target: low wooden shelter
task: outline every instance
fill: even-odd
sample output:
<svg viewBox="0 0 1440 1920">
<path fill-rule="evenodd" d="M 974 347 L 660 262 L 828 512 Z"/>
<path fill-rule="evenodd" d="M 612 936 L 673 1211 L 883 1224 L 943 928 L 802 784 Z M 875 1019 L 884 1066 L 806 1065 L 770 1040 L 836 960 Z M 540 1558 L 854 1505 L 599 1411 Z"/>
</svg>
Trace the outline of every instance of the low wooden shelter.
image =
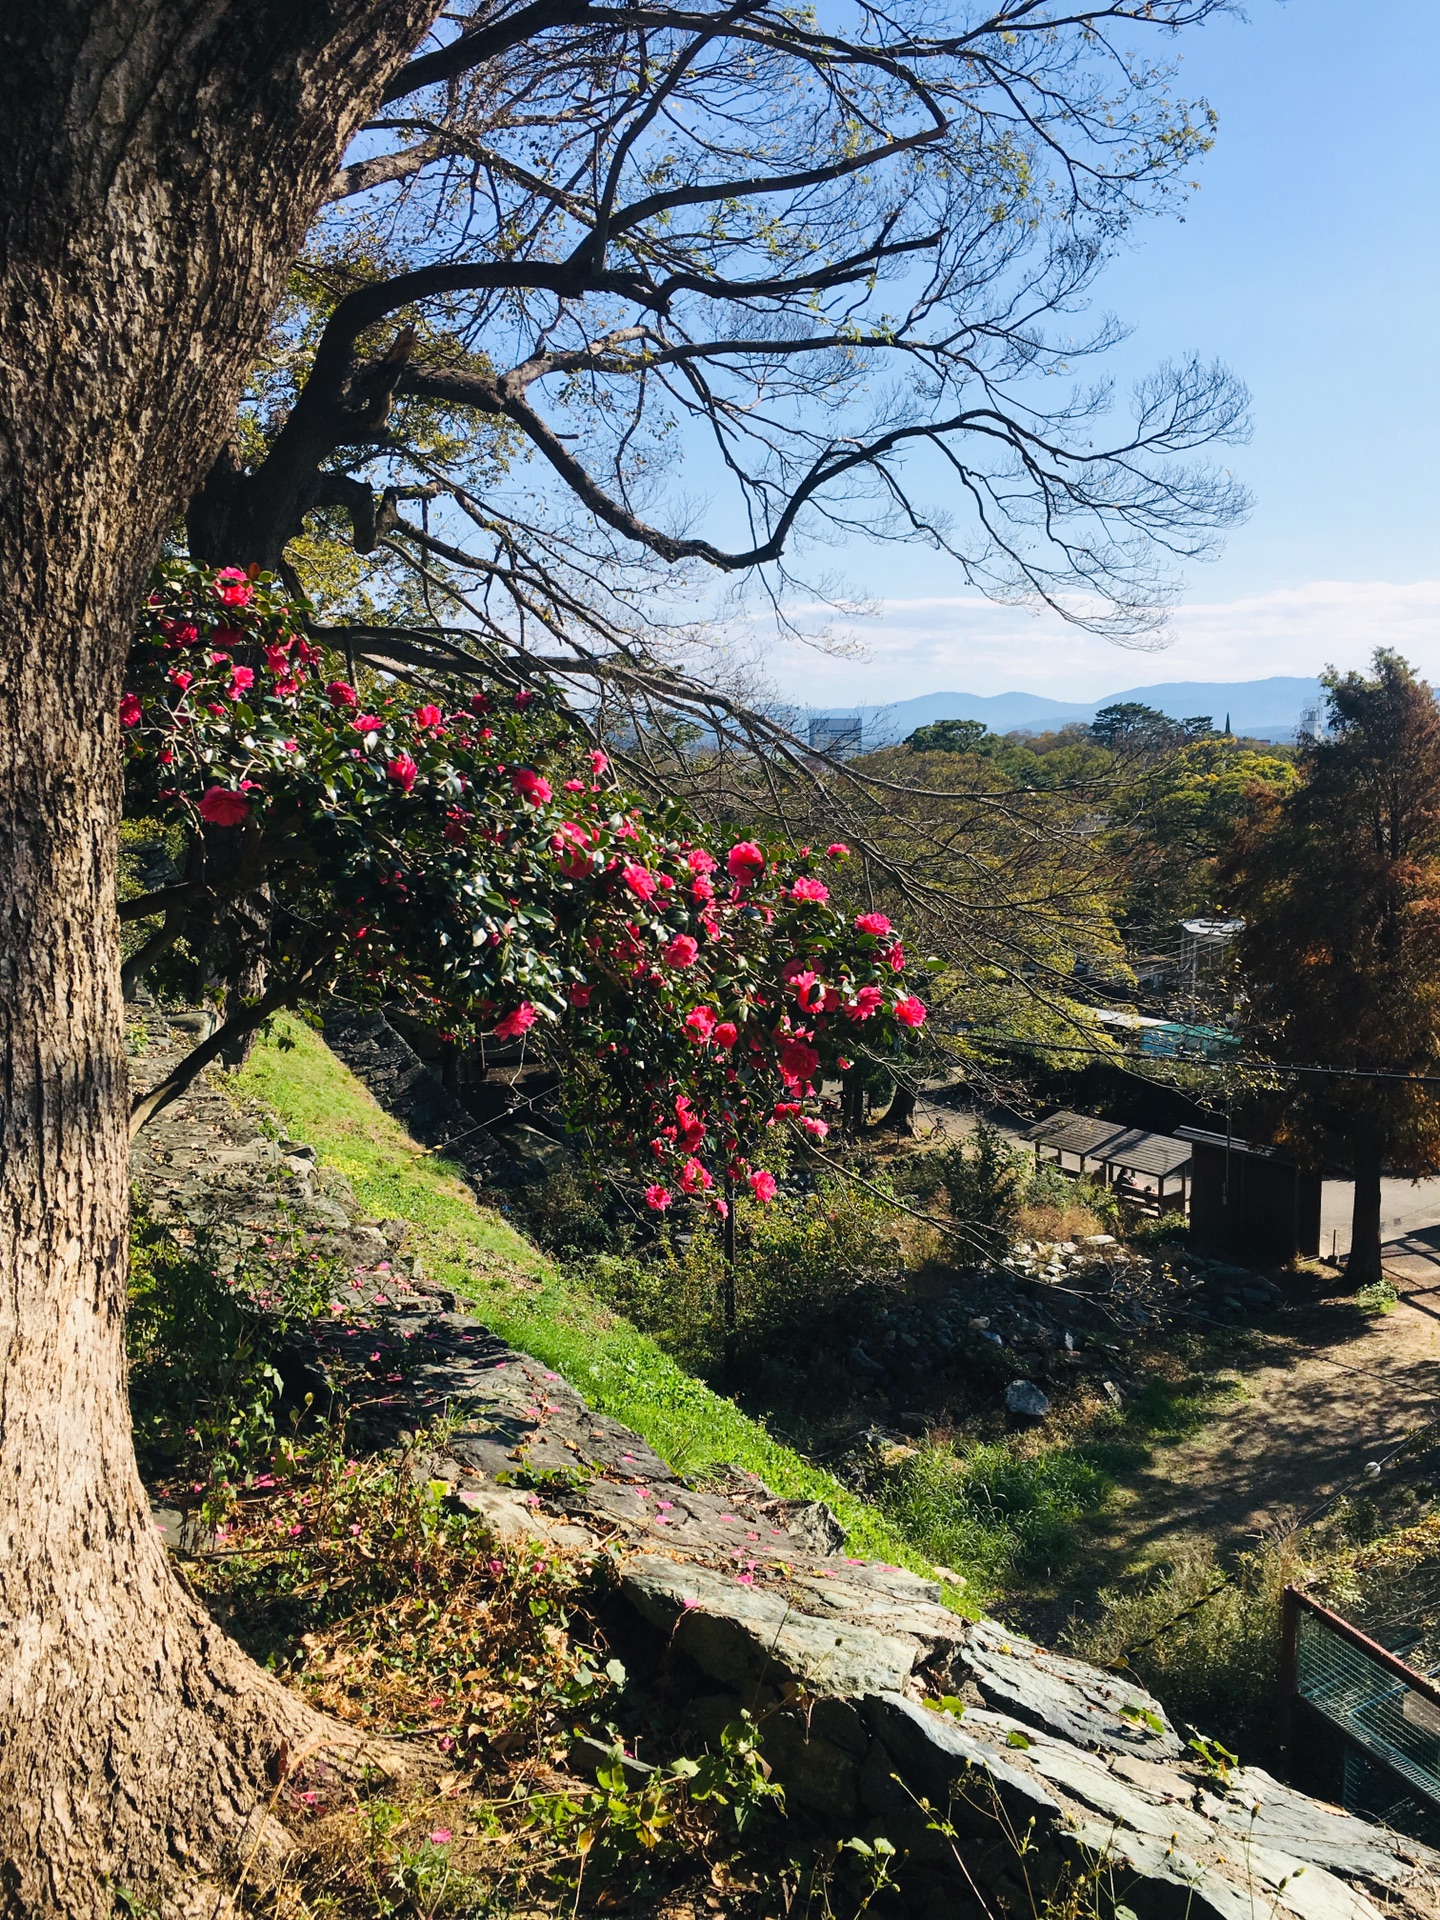
<svg viewBox="0 0 1440 1920">
<path fill-rule="evenodd" d="M 1319 1250 L 1322 1182 L 1319 1175 L 1301 1170 L 1278 1150 L 1198 1128 L 1182 1127 L 1178 1135 L 1193 1151 L 1191 1226 L 1195 1240 L 1225 1252 L 1246 1265 L 1291 1264 L 1296 1258 L 1315 1258 Z"/>
<path fill-rule="evenodd" d="M 1190 1144 L 1176 1138 L 1078 1114 L 1060 1109 L 1026 1131 L 1024 1138 L 1034 1147 L 1038 1164 L 1050 1158 L 1060 1171 L 1076 1176 L 1093 1173 L 1121 1196 L 1145 1209 L 1163 1212 L 1170 1206 L 1186 1207 L 1192 1158 Z"/>
</svg>

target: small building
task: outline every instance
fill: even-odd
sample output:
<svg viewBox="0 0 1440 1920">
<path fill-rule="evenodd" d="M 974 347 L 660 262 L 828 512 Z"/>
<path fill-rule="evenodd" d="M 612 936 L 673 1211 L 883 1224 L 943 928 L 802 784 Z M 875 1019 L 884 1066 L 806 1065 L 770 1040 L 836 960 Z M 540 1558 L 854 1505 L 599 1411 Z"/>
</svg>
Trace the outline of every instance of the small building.
<svg viewBox="0 0 1440 1920">
<path fill-rule="evenodd" d="M 1060 1109 L 1026 1131 L 1023 1137 L 1035 1148 L 1037 1166 L 1051 1156 L 1059 1171 L 1076 1176 L 1092 1173 L 1125 1199 L 1148 1211 L 1163 1212 L 1172 1207 L 1185 1208 L 1191 1164 L 1191 1148 L 1181 1140 Z"/>
<path fill-rule="evenodd" d="M 810 747 L 815 751 L 837 756 L 858 753 L 862 750 L 863 730 L 861 715 L 815 717 L 809 720 L 808 733 Z"/>
<path fill-rule="evenodd" d="M 1194 1240 L 1235 1256 L 1248 1265 L 1289 1265 L 1297 1258 L 1316 1258 L 1319 1251 L 1322 1177 L 1303 1171 L 1276 1149 L 1236 1139 L 1222 1133 L 1181 1126 L 1176 1132 L 1193 1150 L 1191 1189 L 1191 1229 Z"/>
</svg>

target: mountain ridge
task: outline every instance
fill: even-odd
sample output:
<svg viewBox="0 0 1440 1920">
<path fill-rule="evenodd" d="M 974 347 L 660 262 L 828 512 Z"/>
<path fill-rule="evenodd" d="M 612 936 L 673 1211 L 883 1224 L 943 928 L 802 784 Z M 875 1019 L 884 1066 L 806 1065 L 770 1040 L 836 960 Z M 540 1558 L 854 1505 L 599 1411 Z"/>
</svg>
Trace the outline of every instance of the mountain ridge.
<svg viewBox="0 0 1440 1920">
<path fill-rule="evenodd" d="M 804 719 L 861 716 L 866 746 L 878 746 L 903 739 L 918 727 L 946 719 L 981 720 L 994 732 L 1051 730 L 1071 723 L 1088 724 L 1102 707 L 1129 701 L 1151 706 L 1177 720 L 1207 714 L 1220 726 L 1228 713 L 1233 732 L 1260 739 L 1291 740 L 1308 710 L 1318 705 L 1323 691 L 1318 677 L 1273 676 L 1253 681 L 1223 682 L 1178 681 L 1128 688 L 1089 702 L 1062 701 L 1017 691 L 985 696 L 959 692 L 938 692 L 882 705 L 861 703 L 845 707 L 805 708 Z"/>
</svg>

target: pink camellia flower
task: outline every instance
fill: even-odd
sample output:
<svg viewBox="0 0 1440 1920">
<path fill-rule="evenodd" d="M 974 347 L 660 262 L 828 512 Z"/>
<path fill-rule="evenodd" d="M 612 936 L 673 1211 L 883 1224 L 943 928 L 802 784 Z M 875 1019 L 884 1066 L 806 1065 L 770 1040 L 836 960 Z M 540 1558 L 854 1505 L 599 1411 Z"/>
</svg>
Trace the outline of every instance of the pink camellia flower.
<svg viewBox="0 0 1440 1920">
<path fill-rule="evenodd" d="M 891 924 L 886 916 L 879 913 L 871 912 L 855 918 L 854 925 L 857 931 L 880 937 L 890 932 Z"/>
<path fill-rule="evenodd" d="M 906 963 L 903 946 L 898 942 L 881 956 L 895 973 L 903 972 Z"/>
<path fill-rule="evenodd" d="M 622 870 L 622 879 L 631 892 L 642 901 L 647 902 L 653 897 L 657 889 L 657 883 L 654 876 L 644 867 L 632 862 L 627 864 Z"/>
<path fill-rule="evenodd" d="M 183 694 L 193 683 L 194 675 L 180 668 L 171 670 L 167 677 Z"/>
<path fill-rule="evenodd" d="M 127 692 L 122 695 L 119 708 L 119 716 L 121 725 L 128 728 L 137 725 L 142 717 L 142 707 L 138 696 L 131 692 Z"/>
<path fill-rule="evenodd" d="M 535 691 L 531 689 L 521 689 L 514 695 L 514 704 L 517 709 L 523 709 L 533 702 L 536 697 Z"/>
<path fill-rule="evenodd" d="M 676 968 L 684 968 L 693 964 L 698 957 L 699 945 L 693 936 L 682 933 L 674 936 L 664 949 L 664 958 L 669 965 Z"/>
<path fill-rule="evenodd" d="M 231 567 L 219 570 L 215 582 L 215 590 L 222 604 L 228 607 L 243 607 L 249 605 L 253 598 L 253 587 L 243 570 Z"/>
<path fill-rule="evenodd" d="M 714 884 L 704 874 L 695 878 L 689 889 L 692 899 L 699 904 L 711 901 L 715 898 L 715 891 Z"/>
<path fill-rule="evenodd" d="M 737 1024 L 730 1021 L 722 1021 L 715 1026 L 712 1037 L 717 1045 L 728 1050 L 736 1044 L 739 1036 Z"/>
<path fill-rule="evenodd" d="M 206 711 L 214 717 L 219 718 L 224 716 L 226 710 L 222 703 L 216 702 L 206 702 Z"/>
<path fill-rule="evenodd" d="M 819 1140 L 823 1140 L 827 1137 L 830 1130 L 829 1125 L 822 1119 L 811 1116 L 807 1116 L 800 1119 L 799 1125 L 813 1137 Z"/>
<path fill-rule="evenodd" d="M 494 1031 L 496 1037 L 503 1040 L 522 1036 L 534 1024 L 537 1014 L 534 1005 L 526 1001 L 504 1016 L 497 1024 Z"/>
<path fill-rule="evenodd" d="M 878 1011 L 883 1002 L 883 994 L 878 987 L 866 986 L 859 989 L 853 1002 L 843 1008 L 846 1017 L 856 1021 L 864 1021 Z"/>
<path fill-rule="evenodd" d="M 237 665 L 232 668 L 230 684 L 228 690 L 229 697 L 233 700 L 238 700 L 241 695 L 253 687 L 255 676 L 253 668 Z"/>
<path fill-rule="evenodd" d="M 378 733 L 384 723 L 380 717 L 372 714 L 361 714 L 356 717 L 352 724 L 354 730 L 363 734 Z"/>
<path fill-rule="evenodd" d="M 758 846 L 752 842 L 740 842 L 731 847 L 726 859 L 727 870 L 732 878 L 742 885 L 757 878 L 765 870 L 765 858 Z"/>
<path fill-rule="evenodd" d="M 795 902 L 826 902 L 829 898 L 828 888 L 818 879 L 808 876 L 801 876 L 796 879 L 791 888 L 789 897 Z"/>
<path fill-rule="evenodd" d="M 288 647 L 280 644 L 267 644 L 264 649 L 265 659 L 267 670 L 273 674 L 281 674 L 286 672 L 290 665 Z"/>
<path fill-rule="evenodd" d="M 686 1016 L 685 1025 L 697 1042 L 702 1044 L 708 1042 L 715 1032 L 717 1024 L 712 1010 L 707 1006 L 698 1006 Z"/>
<path fill-rule="evenodd" d="M 471 696 L 469 704 L 471 711 L 477 715 L 485 715 L 492 711 L 492 701 L 483 693 L 477 692 Z"/>
<path fill-rule="evenodd" d="M 589 850 L 592 844 L 591 835 L 577 823 L 566 821 L 550 840 L 549 845 L 562 872 L 569 878 L 581 878 L 590 871 Z"/>
<path fill-rule="evenodd" d="M 896 1003 L 894 1013 L 897 1020 L 908 1028 L 917 1029 L 923 1025 L 927 1015 L 927 1010 L 919 999 L 912 996 L 907 996 Z"/>
<path fill-rule="evenodd" d="M 596 777 L 607 771 L 610 764 L 608 758 L 603 751 L 597 749 L 591 751 L 589 758 L 592 771 Z"/>
<path fill-rule="evenodd" d="M 386 768 L 387 778 L 393 783 L 399 785 L 408 796 L 414 786 L 419 770 L 417 764 L 407 752 L 402 752 L 389 761 Z"/>
<path fill-rule="evenodd" d="M 757 1201 L 767 1204 L 773 1201 L 778 1190 L 775 1178 L 769 1171 L 757 1168 L 748 1175 L 748 1183 Z"/>
<path fill-rule="evenodd" d="M 728 1217 L 730 1210 L 729 1205 L 725 1199 L 716 1197 L 711 1203 L 719 1217 L 722 1221 Z"/>
<path fill-rule="evenodd" d="M 439 1845 L 445 1845 L 450 1843 L 452 1839 L 452 1830 L 445 1828 L 436 1828 L 430 1832 L 429 1838 L 432 1844 Z"/>
<path fill-rule="evenodd" d="M 585 783 L 578 779 L 571 779 L 563 782 L 563 790 L 570 793 L 581 793 L 586 790 Z"/>
<path fill-rule="evenodd" d="M 850 856 L 851 849 L 844 843 L 833 843 L 826 848 L 827 857 L 833 860 L 843 860 Z"/>
<path fill-rule="evenodd" d="M 338 709 L 350 709 L 358 706 L 358 695 L 354 687 L 340 680 L 336 680 L 327 684 L 325 691 L 332 705 Z"/>
<path fill-rule="evenodd" d="M 805 970 L 793 976 L 791 983 L 795 990 L 797 1002 L 803 1011 L 811 1011 L 823 1003 L 824 987 L 817 974 L 812 970 Z"/>
<path fill-rule="evenodd" d="M 250 802 L 244 792 L 226 789 L 216 785 L 208 788 L 199 801 L 198 810 L 201 818 L 212 824 L 223 826 L 234 826 L 244 821 L 250 810 Z"/>
<path fill-rule="evenodd" d="M 444 716 L 440 706 L 427 703 L 417 708 L 412 716 L 417 729 L 421 732 L 434 731 L 442 725 Z"/>
<path fill-rule="evenodd" d="M 514 791 L 531 804 L 539 806 L 547 803 L 552 797 L 552 789 L 549 782 L 533 769 L 521 767 L 513 772 L 511 781 Z"/>
<path fill-rule="evenodd" d="M 686 1160 L 679 1179 L 680 1187 L 689 1195 L 709 1190 L 713 1184 L 713 1177 L 698 1159 L 692 1157 Z"/>
<path fill-rule="evenodd" d="M 290 697 L 298 691 L 301 679 L 291 674 L 275 679 L 275 692 L 279 697 L 286 698 Z"/>
<path fill-rule="evenodd" d="M 798 1038 L 790 1038 L 781 1046 L 778 1056 L 778 1064 L 781 1076 L 787 1085 L 794 1086 L 810 1082 L 819 1067 L 820 1057 L 817 1051 L 806 1042 Z"/>
<path fill-rule="evenodd" d="M 718 863 L 707 851 L 699 848 L 692 848 L 687 853 L 686 860 L 690 871 L 698 875 L 705 875 L 715 871 Z"/>
<path fill-rule="evenodd" d="M 644 1198 L 648 1207 L 658 1212 L 663 1212 L 671 1205 L 673 1197 L 665 1186 L 657 1183 L 645 1188 Z"/>
<path fill-rule="evenodd" d="M 593 989 L 590 984 L 576 983 L 569 988 L 569 998 L 572 1005 L 578 1009 L 585 1009 L 590 1005 Z"/>
</svg>

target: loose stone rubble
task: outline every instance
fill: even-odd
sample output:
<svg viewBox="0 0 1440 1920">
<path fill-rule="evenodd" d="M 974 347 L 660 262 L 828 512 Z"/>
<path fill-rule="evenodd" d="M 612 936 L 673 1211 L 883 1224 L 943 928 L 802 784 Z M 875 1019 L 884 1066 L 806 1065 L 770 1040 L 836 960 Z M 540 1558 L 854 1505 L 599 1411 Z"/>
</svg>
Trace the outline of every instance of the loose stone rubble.
<svg viewBox="0 0 1440 1920">
<path fill-rule="evenodd" d="M 1033 1913 L 1027 1890 L 1103 1861 L 1112 1898 L 1144 1920 L 1433 1920 L 1440 1911 L 1440 1854 L 1305 1797 L 1252 1767 L 1219 1779 L 1186 1750 L 1160 1704 L 1130 1681 L 1056 1654 L 990 1620 L 968 1621 L 943 1603 L 939 1581 L 846 1554 L 836 1519 L 822 1503 L 782 1500 L 739 1470 L 702 1486 L 683 1482 L 642 1439 L 595 1410 L 555 1372 L 498 1341 L 408 1256 L 404 1223 L 366 1219 L 345 1180 L 207 1079 L 145 1129 L 133 1151 L 133 1175 L 150 1218 L 209 1235 L 223 1258 L 296 1235 L 342 1279 L 332 1302 L 290 1354 L 294 1391 L 348 1377 L 359 1434 L 376 1446 L 449 1416 L 422 1469 L 505 1537 L 533 1540 L 594 1557 L 612 1570 L 631 1665 L 661 1675 L 699 1739 L 747 1709 L 765 1718 L 765 1753 L 794 1806 L 838 1832 L 882 1835 L 903 1851 L 928 1915 L 975 1915 L 977 1888 L 994 1915 Z M 153 1083 L 193 1040 L 173 1029 L 134 1054 L 136 1081 Z M 156 1516 L 174 1539 L 190 1516 Z"/>
</svg>

